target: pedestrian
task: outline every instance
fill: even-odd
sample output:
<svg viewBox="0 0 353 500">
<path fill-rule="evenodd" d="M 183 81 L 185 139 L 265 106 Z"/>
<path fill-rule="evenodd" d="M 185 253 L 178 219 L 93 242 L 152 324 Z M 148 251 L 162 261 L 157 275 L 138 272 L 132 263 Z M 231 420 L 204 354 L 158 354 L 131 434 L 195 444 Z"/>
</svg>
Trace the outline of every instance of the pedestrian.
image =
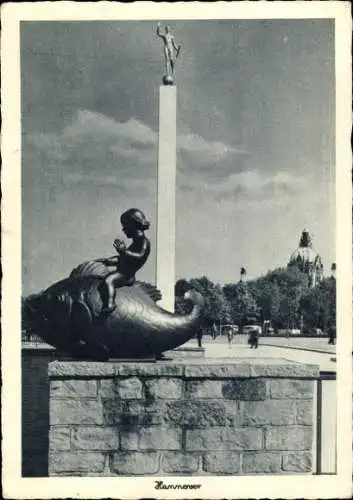
<svg viewBox="0 0 353 500">
<path fill-rule="evenodd" d="M 213 323 L 212 328 L 212 339 L 215 340 L 217 336 L 217 328 L 215 323 Z"/>
<path fill-rule="evenodd" d="M 257 349 L 258 347 L 259 332 L 258 331 L 256 328 L 253 328 L 249 335 L 249 338 L 248 343 L 250 344 L 250 348 L 254 348 Z"/>
<path fill-rule="evenodd" d="M 333 345 L 335 345 L 336 335 L 336 325 L 331 325 L 331 327 L 329 329 L 329 337 L 328 344 Z"/>
<path fill-rule="evenodd" d="M 197 337 L 198 345 L 199 348 L 202 348 L 202 335 L 203 337 L 202 329 L 200 328 L 197 333 Z"/>
<path fill-rule="evenodd" d="M 233 328 L 230 326 L 228 326 L 227 329 L 227 336 L 228 344 L 228 348 L 231 348 L 232 344 L 233 336 Z"/>
</svg>

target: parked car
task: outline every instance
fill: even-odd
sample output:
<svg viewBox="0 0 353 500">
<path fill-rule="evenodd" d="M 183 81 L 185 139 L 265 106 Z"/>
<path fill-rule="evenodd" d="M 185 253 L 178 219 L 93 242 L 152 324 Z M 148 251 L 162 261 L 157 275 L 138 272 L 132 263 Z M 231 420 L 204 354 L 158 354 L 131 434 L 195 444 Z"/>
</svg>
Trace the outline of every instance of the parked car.
<svg viewBox="0 0 353 500">
<path fill-rule="evenodd" d="M 302 330 L 298 329 L 292 328 L 294 329 L 289 329 L 288 331 L 289 335 L 293 335 L 296 336 L 301 335 L 301 331 Z"/>
<path fill-rule="evenodd" d="M 283 336 L 287 337 L 296 336 L 301 336 L 302 334 L 300 329 L 290 328 L 288 329 L 279 329 L 278 332 L 278 336 Z"/>
<path fill-rule="evenodd" d="M 261 326 L 257 325 L 245 325 L 244 327 L 243 325 L 242 332 L 244 334 L 249 334 L 255 332 L 259 335 L 263 334 L 262 333 L 262 329 Z"/>
<path fill-rule="evenodd" d="M 265 320 L 263 323 L 262 330 L 262 334 L 265 335 L 271 336 L 274 335 L 274 329 L 271 325 L 271 324 L 270 320 Z"/>
</svg>

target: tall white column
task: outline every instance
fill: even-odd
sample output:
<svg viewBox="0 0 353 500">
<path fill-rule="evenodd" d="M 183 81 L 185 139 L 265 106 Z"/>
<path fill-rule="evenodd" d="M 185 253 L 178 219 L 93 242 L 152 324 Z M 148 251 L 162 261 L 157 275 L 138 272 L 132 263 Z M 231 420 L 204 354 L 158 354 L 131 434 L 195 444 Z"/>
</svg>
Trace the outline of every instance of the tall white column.
<svg viewBox="0 0 353 500">
<path fill-rule="evenodd" d="M 175 260 L 175 204 L 176 182 L 176 102 L 177 90 L 175 86 L 170 85 L 160 86 L 159 95 L 159 132 L 158 155 L 157 194 L 157 259 L 156 282 L 157 286 L 162 294 L 162 299 L 158 304 L 163 308 L 174 313 Z"/>
</svg>

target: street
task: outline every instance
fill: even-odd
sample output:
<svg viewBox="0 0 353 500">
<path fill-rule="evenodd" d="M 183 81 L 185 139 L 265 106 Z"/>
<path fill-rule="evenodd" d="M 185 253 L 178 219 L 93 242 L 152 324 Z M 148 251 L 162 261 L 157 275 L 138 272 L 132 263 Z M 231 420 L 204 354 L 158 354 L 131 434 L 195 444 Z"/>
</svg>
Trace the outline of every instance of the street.
<svg viewBox="0 0 353 500">
<path fill-rule="evenodd" d="M 256 349 L 251 349 L 247 342 L 248 337 L 243 335 L 236 335 L 230 347 L 228 344 L 226 337 L 217 337 L 214 341 L 209 335 L 202 338 L 202 345 L 205 349 L 205 358 L 273 358 L 296 362 L 312 364 L 318 364 L 321 371 L 336 371 L 335 352 L 335 346 L 327 345 L 327 338 L 280 338 L 260 337 L 259 342 L 259 347 Z M 183 346 L 197 347 L 197 340 L 193 339 Z"/>
</svg>

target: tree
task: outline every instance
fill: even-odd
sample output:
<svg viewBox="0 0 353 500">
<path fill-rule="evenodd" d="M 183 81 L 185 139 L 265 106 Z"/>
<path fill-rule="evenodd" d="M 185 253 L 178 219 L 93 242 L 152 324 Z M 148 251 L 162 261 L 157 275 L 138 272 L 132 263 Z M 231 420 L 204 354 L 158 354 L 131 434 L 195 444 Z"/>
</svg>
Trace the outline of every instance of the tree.
<svg viewBox="0 0 353 500">
<path fill-rule="evenodd" d="M 188 281 L 184 279 L 178 280 L 175 286 L 175 311 L 180 314 L 185 314 L 189 312 L 191 307 L 189 303 L 183 299 L 185 292 L 190 289 L 193 289 L 199 292 L 203 296 L 205 303 L 202 328 L 206 329 L 210 329 L 214 323 L 222 323 L 231 321 L 230 307 L 226 298 L 220 285 L 214 283 L 206 277 L 204 276 L 200 278 L 193 278 Z"/>
<path fill-rule="evenodd" d="M 306 275 L 300 271 L 296 266 L 288 268 L 279 268 L 269 272 L 264 276 L 252 281 L 248 283 L 248 287 L 255 299 L 260 311 L 260 317 L 261 321 L 270 320 L 273 328 L 293 328 L 299 326 L 301 313 L 300 308 L 300 299 L 308 291 L 308 279 Z"/>
<path fill-rule="evenodd" d="M 230 323 L 232 320 L 231 312 L 231 308 L 229 303 L 223 292 L 222 288 L 218 283 L 214 289 L 213 305 L 216 318 L 212 321 L 215 323 L 217 318 L 220 323 Z"/>
<path fill-rule="evenodd" d="M 326 278 L 314 288 L 307 291 L 307 293 L 300 299 L 300 305 L 303 315 L 303 321 L 306 329 L 309 331 L 319 328 L 326 331 L 335 326 L 336 322 L 336 280 L 333 278 Z"/>
<path fill-rule="evenodd" d="M 249 287 L 259 309 L 259 320 L 262 324 L 265 321 L 270 321 L 273 327 L 280 313 L 281 303 L 281 294 L 279 285 L 275 282 L 270 281 L 265 278 L 260 278 L 253 282 L 249 283 Z"/>
<path fill-rule="evenodd" d="M 175 287 L 175 313 L 184 315 L 190 313 L 192 306 L 189 302 L 184 299 L 184 295 L 191 287 L 188 281 L 184 279 L 181 279 L 176 282 Z"/>
<path fill-rule="evenodd" d="M 228 284 L 223 287 L 224 294 L 230 306 L 231 312 L 232 322 L 241 327 L 247 324 L 256 323 L 259 318 L 259 310 L 255 299 L 245 283 L 240 282 L 236 284 Z"/>
<path fill-rule="evenodd" d="M 188 280 L 179 280 L 175 285 L 176 301 L 176 312 L 184 314 L 190 311 L 190 305 L 181 298 L 188 289 L 193 288 L 200 292 L 205 300 L 204 328 L 216 323 L 227 323 L 231 322 L 240 326 L 248 324 L 269 321 L 274 328 L 298 328 L 301 324 L 302 315 L 305 323 L 320 328 L 324 325 L 332 324 L 335 314 L 335 282 L 325 280 L 313 289 L 308 289 L 308 277 L 295 266 L 291 266 L 287 268 L 280 268 L 270 271 L 265 275 L 251 281 L 226 284 L 223 288 L 211 281 L 205 276 Z"/>
<path fill-rule="evenodd" d="M 225 322 L 229 321 L 229 307 L 226 302 L 223 292 L 220 286 L 215 284 L 205 276 L 197 279 L 191 279 L 188 284 L 194 289 L 200 292 L 203 296 L 205 300 L 205 306 L 203 320 L 203 327 L 207 328 L 211 328 L 212 325 L 217 322 Z"/>
</svg>

